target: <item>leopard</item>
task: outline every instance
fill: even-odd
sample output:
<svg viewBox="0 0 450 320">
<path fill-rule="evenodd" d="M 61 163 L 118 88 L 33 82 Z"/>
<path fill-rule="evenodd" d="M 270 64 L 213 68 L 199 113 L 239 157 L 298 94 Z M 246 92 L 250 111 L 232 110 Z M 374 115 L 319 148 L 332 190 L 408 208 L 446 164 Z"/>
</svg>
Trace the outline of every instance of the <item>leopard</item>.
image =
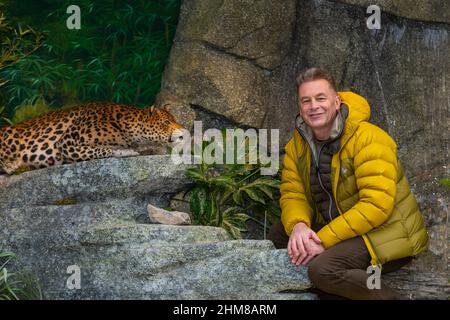
<svg viewBox="0 0 450 320">
<path fill-rule="evenodd" d="M 129 157 L 139 155 L 153 143 L 162 143 L 170 146 L 182 139 L 184 127 L 178 123 L 170 111 L 170 105 L 159 106 L 155 105 L 140 108 L 124 104 L 109 102 L 88 102 L 71 108 L 51 111 L 29 120 L 0 128 L 0 174 L 10 175 L 21 170 L 30 170 L 71 163 L 111 157 Z"/>
</svg>

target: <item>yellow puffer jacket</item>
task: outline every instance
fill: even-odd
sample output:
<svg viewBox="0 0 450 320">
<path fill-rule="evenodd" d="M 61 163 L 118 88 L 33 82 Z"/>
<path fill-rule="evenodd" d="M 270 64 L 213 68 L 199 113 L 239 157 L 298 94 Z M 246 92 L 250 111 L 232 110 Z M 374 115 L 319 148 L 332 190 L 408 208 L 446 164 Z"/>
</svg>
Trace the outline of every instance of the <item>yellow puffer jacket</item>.
<svg viewBox="0 0 450 320">
<path fill-rule="evenodd" d="M 381 265 L 389 261 L 409 256 L 414 256 L 426 250 L 428 245 L 428 235 L 414 195 L 410 191 L 409 184 L 397 159 L 396 144 L 388 134 L 378 127 L 368 122 L 370 115 L 370 107 L 364 98 L 352 92 L 338 92 L 342 102 L 347 105 L 349 112 L 340 141 L 340 150 L 333 156 L 331 166 L 331 179 L 333 195 L 340 215 L 326 225 L 317 233 L 326 249 L 344 240 L 362 235 L 371 257 L 371 265 Z M 320 221 L 321 217 L 313 208 L 315 208 L 310 189 L 310 173 L 311 149 L 299 133 L 295 132 L 285 148 L 286 153 L 283 163 L 280 204 L 282 209 L 281 219 L 287 234 L 290 235 L 295 224 L 303 222 L 310 227 L 314 220 Z"/>
</svg>

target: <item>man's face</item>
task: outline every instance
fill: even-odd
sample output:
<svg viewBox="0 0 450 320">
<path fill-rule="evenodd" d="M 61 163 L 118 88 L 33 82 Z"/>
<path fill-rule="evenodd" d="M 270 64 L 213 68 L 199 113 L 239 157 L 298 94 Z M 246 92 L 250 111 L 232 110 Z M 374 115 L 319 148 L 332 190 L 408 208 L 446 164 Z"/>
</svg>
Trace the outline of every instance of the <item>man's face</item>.
<svg viewBox="0 0 450 320">
<path fill-rule="evenodd" d="M 300 113 L 305 122 L 313 131 L 316 134 L 320 132 L 323 138 L 324 132 L 327 139 L 326 135 L 330 133 L 337 113 L 340 107 L 340 99 L 336 92 L 326 80 L 321 79 L 319 80 L 309 81 L 302 84 L 299 88 Z"/>
</svg>

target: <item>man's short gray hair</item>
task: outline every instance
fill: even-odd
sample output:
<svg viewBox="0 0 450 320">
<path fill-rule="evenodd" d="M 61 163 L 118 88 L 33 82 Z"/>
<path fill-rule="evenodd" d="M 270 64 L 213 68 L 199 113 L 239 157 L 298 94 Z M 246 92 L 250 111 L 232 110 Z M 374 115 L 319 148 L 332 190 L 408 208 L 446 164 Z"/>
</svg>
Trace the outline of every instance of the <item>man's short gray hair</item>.
<svg viewBox="0 0 450 320">
<path fill-rule="evenodd" d="M 313 68 L 309 68 L 301 72 L 297 78 L 297 88 L 299 88 L 301 84 L 311 81 L 318 80 L 322 79 L 328 81 L 332 88 L 337 92 L 337 87 L 336 89 L 335 81 L 332 75 L 323 69 L 314 67 Z"/>
</svg>

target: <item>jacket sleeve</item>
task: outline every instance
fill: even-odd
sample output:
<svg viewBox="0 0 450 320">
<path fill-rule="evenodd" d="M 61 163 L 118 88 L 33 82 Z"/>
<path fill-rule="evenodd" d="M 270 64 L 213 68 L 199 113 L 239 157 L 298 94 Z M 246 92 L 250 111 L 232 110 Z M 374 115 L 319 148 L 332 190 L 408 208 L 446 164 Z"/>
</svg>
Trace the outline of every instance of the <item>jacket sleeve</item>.
<svg viewBox="0 0 450 320">
<path fill-rule="evenodd" d="M 305 193 L 304 181 L 302 181 L 298 172 L 297 159 L 298 155 L 295 151 L 294 137 L 288 143 L 285 148 L 286 153 L 283 161 L 283 165 L 280 190 L 281 195 L 280 204 L 282 211 L 281 216 L 281 220 L 287 234 L 290 236 L 295 225 L 300 222 L 304 222 L 307 226 L 311 227 L 312 215 L 313 211 L 308 202 Z"/>
<path fill-rule="evenodd" d="M 354 165 L 357 189 L 359 200 L 355 205 L 338 217 L 334 219 L 317 233 L 326 249 L 338 243 L 347 239 L 362 235 L 379 226 L 388 220 L 393 211 L 395 202 L 397 173 L 398 168 L 395 142 L 381 129 L 370 124 L 369 127 L 365 126 L 360 132 L 356 134 L 354 145 Z"/>
</svg>

